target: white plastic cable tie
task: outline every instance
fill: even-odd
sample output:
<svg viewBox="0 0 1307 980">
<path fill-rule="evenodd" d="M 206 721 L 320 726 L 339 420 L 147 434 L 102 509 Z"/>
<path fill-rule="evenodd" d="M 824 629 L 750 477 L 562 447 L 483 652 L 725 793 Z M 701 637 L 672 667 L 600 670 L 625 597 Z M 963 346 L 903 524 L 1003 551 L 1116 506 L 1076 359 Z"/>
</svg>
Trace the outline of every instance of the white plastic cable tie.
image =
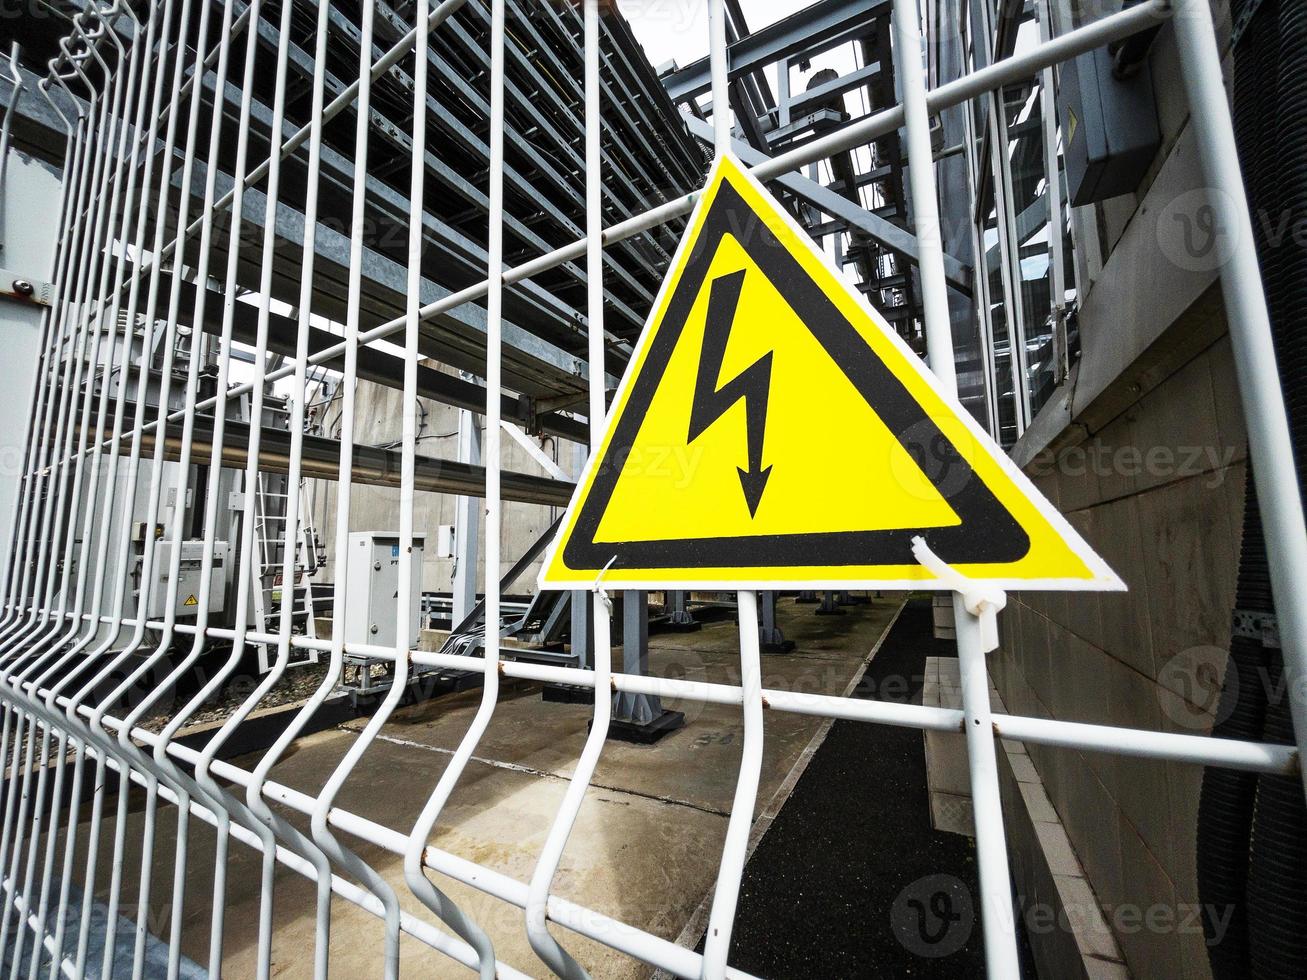
<svg viewBox="0 0 1307 980">
<path fill-rule="evenodd" d="M 611 614 L 613 607 L 611 599 L 606 591 L 602 588 L 601 583 L 602 579 L 612 565 L 618 556 L 614 555 L 599 572 L 592 586 L 592 590 L 600 599 L 604 604 L 610 614 Z"/>
<path fill-rule="evenodd" d="M 950 565 L 933 552 L 922 536 L 918 535 L 912 538 L 912 551 L 918 562 L 934 574 L 937 579 L 962 597 L 964 607 L 980 620 L 982 651 L 989 652 L 998 647 L 997 613 L 1006 606 L 1006 595 L 1003 590 L 975 583 Z"/>
</svg>

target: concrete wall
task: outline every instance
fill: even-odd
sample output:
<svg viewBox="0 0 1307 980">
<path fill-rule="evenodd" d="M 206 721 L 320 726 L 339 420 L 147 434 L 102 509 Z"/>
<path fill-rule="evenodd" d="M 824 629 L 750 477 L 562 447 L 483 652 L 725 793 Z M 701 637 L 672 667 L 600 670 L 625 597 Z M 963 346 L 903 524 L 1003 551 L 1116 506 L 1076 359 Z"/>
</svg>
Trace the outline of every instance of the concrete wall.
<svg viewBox="0 0 1307 980">
<path fill-rule="evenodd" d="M 996 685 L 1013 713 L 1194 734 L 1208 734 L 1215 702 L 1210 677 L 1219 683 L 1228 642 L 1242 516 L 1246 452 L 1227 337 L 1203 349 L 1091 438 L 1045 456 L 1029 468 L 1037 483 L 1127 582 L 1128 593 L 1072 595 L 1029 593 L 1014 595 L 1001 618 L 1002 646 L 991 663 Z M 1117 927 L 1118 938 L 1133 971 L 1140 976 L 1207 976 L 1202 930 L 1179 928 L 1186 911 L 1197 903 L 1194 846 L 1200 767 L 1029 746 L 1029 753 L 1109 916 L 1126 905 L 1180 910 L 1173 929 Z"/>
<path fill-rule="evenodd" d="M 414 533 L 427 533 L 421 584 L 424 591 L 450 591 L 454 560 L 435 557 L 436 529 L 439 524 L 454 524 L 457 496 L 418 491 L 414 503 Z M 357 444 L 376 445 L 398 444 L 401 436 L 401 394 L 398 390 L 360 381 L 356 396 L 355 436 Z M 529 546 L 547 529 L 562 509 L 511 502 L 503 505 L 500 576 L 507 572 Z M 352 489 L 350 527 L 352 531 L 398 531 L 399 522 L 399 490 L 356 484 Z M 458 409 L 420 398 L 426 419 L 419 413 L 418 455 L 447 460 L 457 460 Z M 313 512 L 319 535 L 327 550 L 327 566 L 319 575 L 319 582 L 333 582 L 336 484 L 314 480 Z M 501 465 L 507 470 L 542 476 L 549 474 L 505 432 L 502 441 Z M 574 472 L 572 444 L 548 439 L 544 448 L 569 475 Z M 478 590 L 484 590 L 484 502 L 479 502 Z M 538 563 L 523 574 L 511 591 L 533 592 Z M 339 408 L 339 401 L 325 415 L 334 427 Z M 334 428 L 326 434 L 336 437 Z M 441 368 L 430 361 L 427 366 Z"/>
<path fill-rule="evenodd" d="M 1013 451 L 1014 458 L 1127 583 L 1129 592 L 1117 594 L 1014 594 L 1001 618 L 1002 644 L 991 663 L 996 686 L 1013 713 L 1193 734 L 1209 733 L 1228 647 L 1241 534 L 1247 452 L 1227 327 L 1215 278 L 1225 242 L 1196 255 L 1181 244 L 1177 230 L 1206 200 L 1176 70 L 1173 36 L 1164 29 L 1152 53 L 1163 147 L 1140 193 L 1074 214 L 1081 287 L 1082 359 Z M 1205 942 L 1198 920 L 1194 852 L 1201 767 L 1029 746 L 1029 751 L 1135 976 L 1209 976 Z M 1224 49 L 1229 20 L 1217 6 Z"/>
</svg>

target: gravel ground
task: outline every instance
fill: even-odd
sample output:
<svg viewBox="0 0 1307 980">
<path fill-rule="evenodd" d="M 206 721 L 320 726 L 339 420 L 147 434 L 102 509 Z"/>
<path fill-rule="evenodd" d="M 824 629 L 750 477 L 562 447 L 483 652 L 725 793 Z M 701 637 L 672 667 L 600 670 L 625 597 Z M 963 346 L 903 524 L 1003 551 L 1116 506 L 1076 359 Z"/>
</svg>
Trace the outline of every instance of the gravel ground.
<svg viewBox="0 0 1307 980">
<path fill-rule="evenodd" d="M 258 709 L 262 710 L 305 701 L 319 685 L 327 672 L 325 661 L 318 664 L 309 664 L 288 668 L 278 685 L 259 702 Z M 236 674 L 218 693 L 216 698 L 196 711 L 182 732 L 193 728 L 223 721 L 254 691 L 261 679 L 255 674 Z M 189 699 L 178 697 L 175 704 L 161 703 L 160 710 L 144 719 L 140 726 L 151 732 L 160 731 Z"/>
</svg>

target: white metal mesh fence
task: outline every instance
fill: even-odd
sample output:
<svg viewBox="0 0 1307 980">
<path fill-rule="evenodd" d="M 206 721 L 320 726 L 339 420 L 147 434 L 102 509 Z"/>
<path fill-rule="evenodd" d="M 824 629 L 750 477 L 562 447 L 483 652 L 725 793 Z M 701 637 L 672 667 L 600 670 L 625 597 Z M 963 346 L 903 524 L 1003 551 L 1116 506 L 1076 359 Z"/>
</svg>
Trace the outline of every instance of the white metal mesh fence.
<svg viewBox="0 0 1307 980">
<path fill-rule="evenodd" d="M 604 249 L 690 211 L 694 193 L 605 228 L 602 203 L 599 0 L 584 1 L 586 237 L 508 267 L 504 266 L 504 2 L 491 0 L 487 268 L 485 278 L 432 302 L 421 302 L 429 42 L 464 0 L 415 0 L 404 37 L 375 57 L 375 3 L 362 2 L 352 77 L 333 99 L 325 92 L 345 66 L 327 46 L 331 6 L 166 0 L 132 6 L 120 0 L 82 15 L 38 89 L 68 128 L 59 245 L 50 277 L 60 288 L 44 319 L 44 342 L 0 637 L 1 754 L 6 768 L 0 862 L 6 898 L 0 936 L 17 970 L 25 949 L 44 948 L 52 975 L 110 974 L 118 936 L 107 929 L 100 963 L 90 962 L 92 915 L 102 826 L 112 829 L 107 921 L 124 909 L 123 878 L 139 881 L 132 973 L 146 973 L 148 887 L 156 864 L 172 870 L 168 976 L 179 976 L 190 817 L 217 828 L 208 972 L 221 975 L 228 847 L 252 848 L 262 856 L 257 973 L 270 975 L 276 865 L 316 882 L 315 976 L 327 976 L 333 896 L 363 908 L 385 923 L 384 973 L 398 975 L 401 932 L 487 977 L 522 975 L 497 959 L 487 934 L 440 889 L 453 879 L 517 907 L 543 968 L 573 978 L 586 972 L 566 950 L 568 933 L 585 936 L 680 977 L 742 976 L 726 964 L 769 710 L 967 734 L 976 817 L 986 956 L 993 975 L 1016 976 L 1016 949 L 993 738 L 1269 772 L 1298 772 L 1298 748 L 990 714 L 980 632 L 986 611 L 956 600 L 964 710 L 762 689 L 756 630 L 741 630 L 742 684 L 734 686 L 613 673 L 607 596 L 596 588 L 593 670 L 501 661 L 498 632 L 488 629 L 482 657 L 416 651 L 403 634 L 392 648 L 294 633 L 294 588 L 280 590 L 277 629 L 248 629 L 251 562 L 240 562 L 231 628 L 212 622 L 211 589 L 226 544 L 248 556 L 254 544 L 253 491 L 238 495 L 240 544 L 219 539 L 220 472 L 242 471 L 244 488 L 277 471 L 293 489 L 305 473 L 305 391 L 317 364 L 340 374 L 334 609 L 344 608 L 359 351 L 386 337 L 404 347 L 397 623 L 410 621 L 420 327 L 468 303 L 485 302 L 485 567 L 499 569 L 503 497 L 500 467 L 503 290 L 566 263 L 584 261 L 588 275 L 589 415 L 593 445 L 605 412 Z M 703 955 L 554 894 L 552 881 L 608 731 L 613 690 L 741 706 L 747 735 Z M 1169 18 L 1174 26 L 1207 182 L 1223 224 L 1251 237 L 1207 0 L 1150 0 L 928 92 L 918 71 L 903 71 L 903 102 L 752 168 L 764 181 L 906 125 L 931 366 L 947 385 L 954 380 L 929 135 L 929 115 Z M 517 880 L 429 844 L 444 809 L 496 708 L 500 676 L 593 688 L 594 725 L 530 881 Z M 1307 565 L 1307 542 L 1255 258 L 1245 249 L 1221 270 L 1271 559 L 1285 660 L 1295 683 L 1304 677 L 1307 599 L 1294 585 Z M 434 665 L 484 674 L 479 712 L 435 786 L 412 785 L 424 805 L 413 827 L 384 827 L 335 805 L 337 795 L 399 703 L 409 671 Z M 361 308 L 373 82 L 408 58 L 413 61 L 405 314 L 366 329 Z M 347 656 L 390 665 L 396 675 L 384 699 L 316 797 L 277 783 L 272 772 L 341 679 Z M 340 341 L 310 353 L 324 128 L 352 117 L 355 128 L 345 317 Z M 323 682 L 252 770 L 218 760 L 222 747 L 305 651 L 327 658 Z M 289 274 L 275 242 L 288 161 L 303 185 L 297 304 L 275 310 L 297 323 L 297 351 L 279 366 L 267 356 L 274 278 Z M 254 644 L 273 652 L 270 671 L 199 750 L 176 738 Z M 311 119 L 298 131 L 285 124 L 292 16 L 313 14 Z M 395 888 L 355 851 L 361 840 L 403 857 L 404 882 L 428 914 L 403 912 Z M 202 656 L 210 657 L 206 683 L 155 732 L 140 724 Z M 714 108 L 729 105 L 723 2 L 710 2 Z M 290 378 L 286 447 L 265 446 L 264 401 L 274 382 Z M 281 581 L 296 580 L 298 497 L 286 493 Z M 916 55 L 919 25 L 915 0 L 895 0 L 897 46 Z M 185 551 L 182 522 L 163 514 L 203 495 L 196 552 Z M 139 841 L 129 842 L 128 793 L 115 791 L 111 774 L 145 789 Z M 252 122 L 255 77 L 275 73 L 275 100 L 267 127 Z M 154 846 L 160 807 L 178 808 L 174 853 Z M 199 327 L 207 317 L 221 322 L 207 372 Z M 485 621 L 498 623 L 501 599 L 493 573 L 485 584 Z M 254 306 L 254 343 L 234 341 L 236 321 Z M 252 376 L 235 383 L 236 351 L 252 349 Z M 714 113 L 717 149 L 728 147 L 730 113 Z M 241 262 L 258 263 L 257 290 L 239 288 Z M 740 593 L 741 622 L 756 621 L 756 595 Z M 263 204 L 262 222 L 229 221 Z M 275 38 L 275 59 L 257 41 L 262 30 Z M 194 618 L 179 622 L 178 606 L 193 599 Z M 89 820 L 90 834 L 60 833 Z M 290 815 L 309 816 L 307 833 Z"/>
</svg>

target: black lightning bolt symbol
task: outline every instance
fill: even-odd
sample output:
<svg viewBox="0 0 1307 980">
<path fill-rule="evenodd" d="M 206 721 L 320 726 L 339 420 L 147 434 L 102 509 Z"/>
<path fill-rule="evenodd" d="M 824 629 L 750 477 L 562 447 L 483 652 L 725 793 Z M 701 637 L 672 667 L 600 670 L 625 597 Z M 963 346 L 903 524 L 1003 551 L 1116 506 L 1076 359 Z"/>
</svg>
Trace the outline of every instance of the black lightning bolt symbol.
<svg viewBox="0 0 1307 980">
<path fill-rule="evenodd" d="M 744 399 L 746 412 L 749 470 L 736 467 L 750 515 L 754 516 L 768 481 L 772 467 L 761 467 L 770 384 L 773 352 L 769 352 L 719 388 L 717 384 L 741 291 L 745 269 L 718 277 L 712 282 L 704 336 L 691 409 L 688 438 L 690 444 L 738 401 Z"/>
</svg>

